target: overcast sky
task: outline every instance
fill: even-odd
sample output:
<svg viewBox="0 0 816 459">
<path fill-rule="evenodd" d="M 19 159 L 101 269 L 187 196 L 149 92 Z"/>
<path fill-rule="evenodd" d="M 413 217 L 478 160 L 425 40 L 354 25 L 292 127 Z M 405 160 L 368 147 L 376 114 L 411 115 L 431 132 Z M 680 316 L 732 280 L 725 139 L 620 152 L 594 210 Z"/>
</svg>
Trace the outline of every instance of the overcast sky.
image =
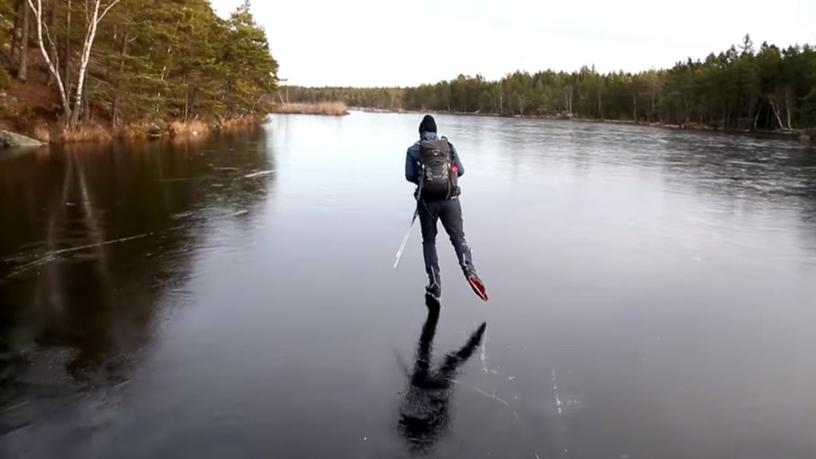
<svg viewBox="0 0 816 459">
<path fill-rule="evenodd" d="M 518 69 L 535 71 L 548 68 L 571 71 L 593 63 L 599 71 L 623 70 L 632 71 L 668 67 L 685 57 L 704 58 L 709 52 L 723 50 L 749 32 L 757 47 L 763 41 L 785 46 L 796 43 L 816 43 L 816 0 L 674 0 L 435 0 L 403 1 L 381 0 L 301 0 L 283 1 L 255 0 L 251 6 L 256 19 L 267 31 L 272 53 L 280 65 L 280 77 L 299 85 L 386 86 L 415 85 L 453 78 L 460 74 L 481 74 L 492 80 Z M 225 17 L 243 0 L 210 0 L 217 12 Z"/>
</svg>

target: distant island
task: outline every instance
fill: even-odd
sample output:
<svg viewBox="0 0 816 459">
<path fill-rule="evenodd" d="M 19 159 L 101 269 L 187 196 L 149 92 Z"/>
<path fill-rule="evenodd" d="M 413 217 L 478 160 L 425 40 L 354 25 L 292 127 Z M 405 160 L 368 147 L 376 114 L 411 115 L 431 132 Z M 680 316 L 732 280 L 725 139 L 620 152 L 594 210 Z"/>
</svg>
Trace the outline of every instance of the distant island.
<svg viewBox="0 0 816 459">
<path fill-rule="evenodd" d="M 533 73 L 517 71 L 497 81 L 487 81 L 481 76 L 460 75 L 453 80 L 406 88 L 283 87 L 289 102 L 314 103 L 324 101 L 340 101 L 353 107 L 398 111 L 429 111 L 503 116 L 575 118 L 675 126 L 686 128 L 744 131 L 773 131 L 800 135 L 804 141 L 816 140 L 816 48 L 807 44 L 782 48 L 762 42 L 757 50 L 749 36 L 745 36 L 741 44 L 716 54 L 711 52 L 704 60 L 688 58 L 669 69 L 634 73 L 622 72 L 600 73 L 590 66 L 571 73 L 548 70 Z"/>
</svg>

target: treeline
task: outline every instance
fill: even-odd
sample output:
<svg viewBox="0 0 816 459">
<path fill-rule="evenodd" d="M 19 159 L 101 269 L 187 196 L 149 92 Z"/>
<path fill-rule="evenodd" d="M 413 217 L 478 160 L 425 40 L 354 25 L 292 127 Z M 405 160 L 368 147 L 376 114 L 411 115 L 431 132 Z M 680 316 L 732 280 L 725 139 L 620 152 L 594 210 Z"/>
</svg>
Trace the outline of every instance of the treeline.
<svg viewBox="0 0 816 459">
<path fill-rule="evenodd" d="M 254 22 L 247 0 L 226 20 L 217 17 L 208 0 L 0 0 L 0 86 L 9 87 L 11 77 L 22 81 L 35 80 L 33 73 L 39 73 L 39 80 L 57 95 L 60 119 L 70 128 L 95 118 L 102 118 L 116 125 L 145 119 L 166 118 L 183 119 L 232 117 L 269 112 L 276 91 L 278 63 L 271 57 L 265 31 Z"/>
<path fill-rule="evenodd" d="M 281 97 L 284 103 L 301 103 L 342 102 L 351 107 L 369 108 L 387 110 L 398 110 L 402 109 L 405 94 L 405 90 L 400 88 L 368 88 L 334 87 L 311 88 L 296 86 L 283 86 L 281 90 Z"/>
<path fill-rule="evenodd" d="M 688 59 L 667 70 L 652 70 L 638 73 L 616 72 L 603 74 L 588 66 L 571 73 L 547 70 L 535 73 L 516 72 L 496 81 L 487 81 L 482 77 L 460 76 L 453 80 L 401 90 L 389 90 L 396 94 L 402 92 L 402 98 L 395 102 L 384 103 L 378 96 L 382 90 L 323 88 L 301 90 L 302 97 L 309 99 L 334 98 L 346 100 L 352 93 L 357 100 L 377 102 L 373 104 L 348 104 L 382 108 L 477 113 L 510 116 L 555 116 L 699 126 L 726 129 L 792 129 L 816 126 L 816 50 L 808 45 L 782 48 L 764 43 L 757 50 L 747 35 L 742 43 L 718 54 L 710 54 L 704 61 Z"/>
</svg>

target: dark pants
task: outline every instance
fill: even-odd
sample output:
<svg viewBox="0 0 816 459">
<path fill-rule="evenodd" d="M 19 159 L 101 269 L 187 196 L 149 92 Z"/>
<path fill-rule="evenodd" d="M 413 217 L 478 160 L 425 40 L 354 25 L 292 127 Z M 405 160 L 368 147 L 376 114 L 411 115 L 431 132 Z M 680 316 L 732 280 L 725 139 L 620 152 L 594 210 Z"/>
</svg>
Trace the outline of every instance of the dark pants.
<svg viewBox="0 0 816 459">
<path fill-rule="evenodd" d="M 475 273 L 470 250 L 465 239 L 461 206 L 458 198 L 434 201 L 418 201 L 418 214 L 421 225 L 423 241 L 423 252 L 425 265 L 430 285 L 436 284 L 441 287 L 441 278 L 435 241 L 437 234 L 437 221 L 440 219 L 454 247 L 461 268 L 466 276 Z"/>
</svg>

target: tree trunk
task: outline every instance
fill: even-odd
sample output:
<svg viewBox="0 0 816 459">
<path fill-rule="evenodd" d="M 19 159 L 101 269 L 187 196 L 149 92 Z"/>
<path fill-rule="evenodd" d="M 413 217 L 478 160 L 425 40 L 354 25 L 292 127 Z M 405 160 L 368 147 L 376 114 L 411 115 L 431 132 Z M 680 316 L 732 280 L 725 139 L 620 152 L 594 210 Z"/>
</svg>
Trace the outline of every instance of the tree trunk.
<svg viewBox="0 0 816 459">
<path fill-rule="evenodd" d="M 66 10 L 65 37 L 65 41 L 63 62 L 64 66 L 62 78 L 69 86 L 68 90 L 70 91 L 69 74 L 70 76 L 71 47 L 72 0 L 67 0 Z"/>
<path fill-rule="evenodd" d="M 667 122 L 666 121 L 666 117 L 664 112 L 660 108 L 660 101 L 662 98 L 662 88 L 658 88 L 660 89 L 657 92 L 657 97 L 658 101 L 656 104 L 656 109 L 657 121 L 661 123 Z"/>
<path fill-rule="evenodd" d="M 195 113 L 195 105 L 198 93 L 199 91 L 194 86 L 190 92 L 189 97 L 188 108 L 186 108 L 187 113 L 185 115 L 185 119 L 192 115 L 194 119 L 198 117 Z M 259 99 L 256 103 L 256 105 L 261 102 Z M 254 112 L 254 106 L 253 109 Z"/>
<path fill-rule="evenodd" d="M 13 66 L 17 59 L 17 52 L 19 48 L 19 44 L 21 37 L 22 7 L 23 9 L 25 6 L 25 0 L 15 2 L 14 9 L 15 15 L 12 30 L 10 52 L 9 56 L 11 65 Z"/>
<path fill-rule="evenodd" d="M 83 123 L 89 123 L 91 120 L 91 112 L 89 106 L 89 101 L 87 96 L 88 90 L 88 85 L 86 85 L 84 89 L 84 93 L 82 99 L 82 115 Z"/>
<path fill-rule="evenodd" d="M 774 114 L 779 125 L 780 130 L 785 128 L 785 126 L 780 115 L 780 111 L 775 103 L 773 99 L 769 99 L 770 103 L 773 113 Z"/>
<path fill-rule="evenodd" d="M 82 114 L 83 104 L 85 96 L 85 83 L 90 56 L 91 49 L 95 38 L 99 21 L 99 9 L 101 0 L 95 0 L 93 11 L 90 16 L 89 26 L 85 36 L 77 79 L 77 85 L 72 116 L 69 123 L 69 127 L 77 127 L 80 115 Z"/>
<path fill-rule="evenodd" d="M 49 5 L 49 12 L 48 27 L 50 30 L 54 30 L 56 23 L 56 1 L 52 0 Z M 53 83 L 53 76 L 49 71 L 47 78 L 46 85 L 49 86 Z M 52 59 L 56 62 L 58 62 L 58 53 L 52 53 Z"/>
<path fill-rule="evenodd" d="M 785 87 L 785 100 L 786 110 L 787 128 L 788 130 L 792 130 L 791 119 L 791 107 L 789 95 L 789 88 Z"/>
<path fill-rule="evenodd" d="M 28 57 L 29 31 L 30 27 L 29 22 L 29 10 L 28 5 L 24 4 L 22 6 L 23 15 L 22 20 L 22 30 L 21 39 L 19 47 L 20 58 L 17 73 L 17 79 L 22 82 L 27 81 Z"/>
<path fill-rule="evenodd" d="M 64 116 L 67 123 L 71 116 L 71 109 L 68 94 L 64 85 L 62 77 L 59 74 L 59 70 L 55 65 L 46 49 L 45 42 L 43 36 L 43 27 L 42 0 L 26 0 L 34 15 L 36 30 L 37 41 L 44 61 L 52 75 L 56 79 L 63 109 Z M 49 36 L 49 43 L 55 53 L 54 45 Z"/>
<path fill-rule="evenodd" d="M 123 33 L 121 52 L 121 56 L 118 73 L 115 85 L 114 98 L 112 102 L 111 118 L 113 126 L 118 127 L 121 123 L 120 114 L 119 116 L 120 102 L 121 82 L 124 71 L 124 63 L 127 52 L 127 48 L 129 37 L 126 29 Z"/>
<path fill-rule="evenodd" d="M 603 108 L 602 103 L 602 96 L 599 92 L 598 97 L 598 104 L 599 116 L 602 121 L 604 118 Z"/>
<path fill-rule="evenodd" d="M 573 93 L 572 95 L 573 90 L 572 86 L 568 86 L 564 88 L 564 103 L 566 112 L 571 115 L 572 113 L 572 101 Z"/>
<path fill-rule="evenodd" d="M 186 121 L 188 120 L 190 101 L 190 95 L 191 91 L 190 87 L 186 83 L 186 75 L 183 80 L 182 84 L 185 88 L 185 102 L 183 114 L 183 120 Z"/>
</svg>

